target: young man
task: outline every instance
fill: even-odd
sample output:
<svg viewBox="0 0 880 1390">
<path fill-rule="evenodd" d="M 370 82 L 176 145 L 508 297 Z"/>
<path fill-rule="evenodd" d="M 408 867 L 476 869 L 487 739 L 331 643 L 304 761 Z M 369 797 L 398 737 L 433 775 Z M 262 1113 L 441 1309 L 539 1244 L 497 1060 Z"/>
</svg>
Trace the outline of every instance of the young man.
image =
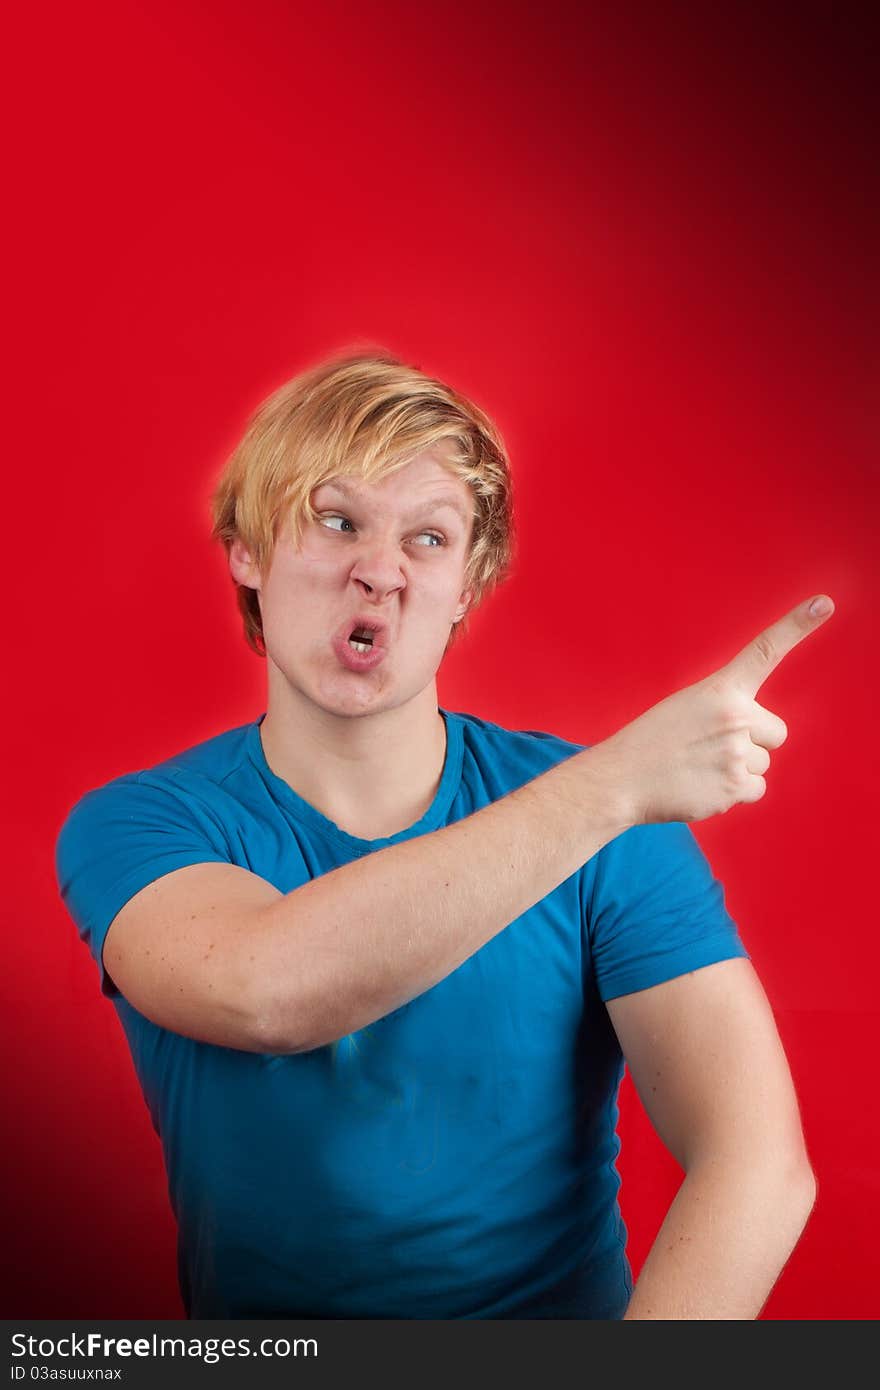
<svg viewBox="0 0 880 1390">
<path fill-rule="evenodd" d="M 258 409 L 214 493 L 215 533 L 226 547 L 248 642 L 268 663 L 265 715 L 86 794 L 71 811 L 57 842 L 58 884 L 123 1025 L 164 1154 L 179 1233 L 179 1281 L 189 1317 L 450 1318 L 755 1318 L 804 1227 L 816 1193 L 791 1079 L 770 1008 L 708 864 L 687 824 L 763 795 L 770 752 L 787 737 L 783 721 L 756 703 L 757 688 L 789 648 L 822 622 L 803 603 L 712 676 L 666 699 L 610 739 L 592 748 L 437 708 L 436 670 L 466 616 L 505 575 L 511 557 L 511 490 L 505 447 L 487 416 L 451 389 L 389 356 L 362 354 L 328 362 L 286 384 Z M 625 1060 L 656 1130 L 686 1173 L 634 1290 L 617 1195 L 617 1095 Z"/>
</svg>

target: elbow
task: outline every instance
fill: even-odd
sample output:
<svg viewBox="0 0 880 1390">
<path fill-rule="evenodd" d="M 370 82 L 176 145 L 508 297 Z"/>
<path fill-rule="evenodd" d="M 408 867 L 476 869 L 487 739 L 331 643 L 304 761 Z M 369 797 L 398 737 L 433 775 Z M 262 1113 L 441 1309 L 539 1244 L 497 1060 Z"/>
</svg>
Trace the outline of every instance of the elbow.
<svg viewBox="0 0 880 1390">
<path fill-rule="evenodd" d="M 268 988 L 264 987 L 253 1013 L 254 1025 L 261 1040 L 261 1050 L 271 1055 L 290 1055 L 310 1052 L 335 1043 L 357 1031 L 382 1015 L 382 1010 L 365 997 L 350 999 L 342 991 L 341 987 L 324 979 L 317 969 L 303 970 L 295 991 L 289 988 L 280 989 L 277 981 Z"/>
<path fill-rule="evenodd" d="M 299 1012 L 292 1000 L 281 1000 L 277 988 L 268 987 L 263 980 L 248 980 L 248 1018 L 249 1030 L 252 1040 L 251 1049 L 262 1054 L 274 1056 L 287 1055 L 303 1050 L 290 1022 L 297 1019 Z"/>
<path fill-rule="evenodd" d="M 818 1182 L 815 1172 L 805 1153 L 793 1167 L 791 1179 L 792 1190 L 799 1194 L 800 1201 L 804 1204 L 807 1218 L 815 1205 L 818 1194 Z"/>
<path fill-rule="evenodd" d="M 260 983 L 252 993 L 251 1019 L 259 1050 L 269 1055 L 291 1055 L 313 1051 L 332 1044 L 360 1029 L 382 1014 L 382 1009 L 373 1005 L 373 1001 L 359 995 L 357 999 L 348 998 L 338 983 L 325 978 L 325 974 L 313 963 L 296 970 L 296 989 L 277 979 Z"/>
<path fill-rule="evenodd" d="M 818 1191 L 817 1177 L 804 1151 L 792 1155 L 788 1161 L 778 1166 L 772 1178 L 768 1177 L 767 1181 L 773 1194 L 773 1203 L 780 1212 L 787 1211 L 791 1219 L 801 1230 L 805 1227 L 816 1202 Z"/>
<path fill-rule="evenodd" d="M 818 1191 L 818 1184 L 815 1172 L 810 1162 L 802 1134 L 795 1144 L 787 1146 L 780 1144 L 779 1152 L 781 1156 L 776 1164 L 782 1190 L 799 1209 L 806 1210 L 807 1216 L 815 1204 Z"/>
<path fill-rule="evenodd" d="M 283 1056 L 310 1052 L 336 1039 L 327 1030 L 325 1016 L 323 1029 L 314 1011 L 309 1009 L 302 998 L 280 997 L 276 991 L 271 991 L 260 998 L 252 1012 L 252 1025 L 259 1051 L 269 1055 Z"/>
<path fill-rule="evenodd" d="M 797 1243 L 807 1226 L 817 1199 L 818 1183 L 812 1167 L 806 1158 L 800 1157 L 794 1160 L 783 1176 L 782 1185 L 777 1191 L 774 1207 L 782 1228 L 788 1230 L 791 1243 Z"/>
<path fill-rule="evenodd" d="M 818 1181 L 805 1149 L 800 1148 L 787 1155 L 779 1151 L 773 1156 L 768 1155 L 766 1147 L 741 1149 L 715 1148 L 711 1146 L 700 1151 L 685 1168 L 687 1176 L 720 1178 L 742 1192 L 750 1191 L 754 1199 L 769 1203 L 774 1211 L 787 1212 L 793 1221 L 801 1220 L 804 1227 L 817 1201 Z"/>
<path fill-rule="evenodd" d="M 308 1042 L 297 1032 L 293 1025 L 297 1015 L 295 1007 L 280 1008 L 273 1002 L 264 1002 L 252 1012 L 252 1032 L 255 1051 L 272 1056 L 291 1055 L 311 1050 L 314 1045 Z"/>
<path fill-rule="evenodd" d="M 302 984 L 303 965 L 301 961 L 292 961 L 279 968 L 278 959 L 268 953 L 254 952 L 250 945 L 248 955 L 248 966 L 238 971 L 237 986 L 247 996 L 249 1025 L 253 1041 L 252 1050 L 271 1056 L 291 1055 L 311 1050 L 319 1044 L 307 1037 L 309 1022 Z M 275 931 L 270 905 L 263 915 L 266 931 Z M 299 979 L 299 987 L 296 992 L 291 987 L 291 977 Z M 259 961 L 255 970 L 254 953 Z"/>
</svg>

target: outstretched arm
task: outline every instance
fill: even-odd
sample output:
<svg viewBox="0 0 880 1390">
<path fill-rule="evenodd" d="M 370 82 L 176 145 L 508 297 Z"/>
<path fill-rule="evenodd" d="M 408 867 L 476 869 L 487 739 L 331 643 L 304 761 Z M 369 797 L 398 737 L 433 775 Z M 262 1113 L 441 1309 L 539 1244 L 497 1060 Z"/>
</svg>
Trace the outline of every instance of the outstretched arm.
<svg viewBox="0 0 880 1390">
<path fill-rule="evenodd" d="M 607 1001 L 607 1009 L 638 1093 L 657 1134 L 685 1171 L 685 1178 L 663 1222 L 639 1276 L 625 1318 L 630 1319 L 755 1319 L 803 1231 L 815 1199 L 816 1183 L 806 1151 L 795 1090 L 769 1002 L 749 959 L 724 960 L 652 987 Z"/>
<path fill-rule="evenodd" d="M 785 656 L 825 621 L 806 601 L 761 633 L 720 671 L 664 699 L 605 741 L 576 754 L 454 824 L 364 855 L 283 894 L 242 866 L 217 861 L 216 850 L 167 872 L 151 875 L 109 923 L 103 948 L 103 964 L 122 994 L 152 1022 L 202 1041 L 264 1053 L 291 1053 L 317 1049 L 366 1026 L 431 988 L 632 825 L 702 820 L 763 796 L 770 755 L 787 738 L 786 724 L 754 699 L 762 684 Z M 154 842 L 156 826 L 147 808 L 142 821 L 123 821 L 124 835 L 141 848 Z M 101 831 L 95 826 L 85 837 L 95 850 Z M 111 815 L 108 834 L 120 834 L 119 818 Z M 71 858 L 74 870 L 81 862 L 75 836 Z"/>
</svg>

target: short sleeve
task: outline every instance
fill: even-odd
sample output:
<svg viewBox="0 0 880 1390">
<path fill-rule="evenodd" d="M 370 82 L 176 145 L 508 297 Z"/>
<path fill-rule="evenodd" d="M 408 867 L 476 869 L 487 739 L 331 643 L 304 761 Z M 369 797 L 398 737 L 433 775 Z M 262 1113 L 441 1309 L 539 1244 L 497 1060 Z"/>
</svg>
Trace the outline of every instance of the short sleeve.
<svg viewBox="0 0 880 1390">
<path fill-rule="evenodd" d="M 114 918 L 127 901 L 150 882 L 178 868 L 201 862 L 232 862 L 219 827 L 205 810 L 150 774 L 130 773 L 84 795 L 69 813 L 56 839 L 55 862 L 58 889 L 69 913 L 98 966 L 101 992 L 109 997 L 119 993 L 104 968 L 102 954 L 105 937 Z"/>
<path fill-rule="evenodd" d="M 687 823 L 672 822 L 632 827 L 602 848 L 595 859 L 595 873 L 587 909 L 591 956 L 598 992 L 603 1001 L 648 987 L 724 959 L 750 956 L 726 907 L 722 885 L 714 876 L 705 855 Z"/>
</svg>

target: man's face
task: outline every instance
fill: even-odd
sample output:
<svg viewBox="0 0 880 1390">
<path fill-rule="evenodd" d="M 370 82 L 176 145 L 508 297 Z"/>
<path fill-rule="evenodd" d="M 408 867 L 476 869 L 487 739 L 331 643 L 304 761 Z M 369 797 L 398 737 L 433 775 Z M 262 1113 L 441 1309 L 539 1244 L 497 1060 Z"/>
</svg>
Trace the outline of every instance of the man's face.
<svg viewBox="0 0 880 1390">
<path fill-rule="evenodd" d="M 399 471 L 372 485 L 352 475 L 319 485 L 310 497 L 316 521 L 304 521 L 300 548 L 282 527 L 267 575 L 259 576 L 237 541 L 229 557 L 235 580 L 259 588 L 266 658 L 289 685 L 331 713 L 355 715 L 398 706 L 415 697 L 435 678 L 455 619 L 462 617 L 471 596 L 463 587 L 472 529 L 473 498 L 468 486 L 442 464 L 442 454 L 429 449 Z M 358 653 L 348 639 L 357 619 L 384 624 L 366 653 Z"/>
</svg>

